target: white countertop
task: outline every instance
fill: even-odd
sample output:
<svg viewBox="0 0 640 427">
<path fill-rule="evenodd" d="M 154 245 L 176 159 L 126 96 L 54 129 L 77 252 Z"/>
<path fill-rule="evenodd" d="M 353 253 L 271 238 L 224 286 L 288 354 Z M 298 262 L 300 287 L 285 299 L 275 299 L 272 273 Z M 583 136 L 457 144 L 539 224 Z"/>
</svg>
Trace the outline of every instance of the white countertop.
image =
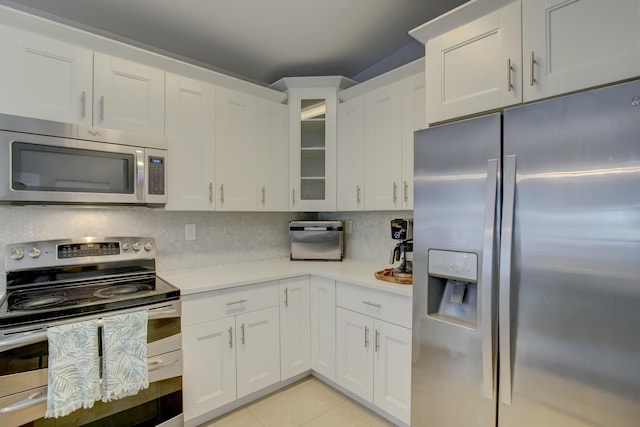
<svg viewBox="0 0 640 427">
<path fill-rule="evenodd" d="M 340 262 L 316 262 L 294 261 L 278 259 L 272 260 L 232 264 L 163 272 L 157 274 L 164 280 L 180 289 L 183 296 L 193 294 L 269 281 L 278 280 L 304 275 L 314 275 L 408 296 L 412 296 L 412 285 L 402 285 L 379 280 L 375 278 L 375 272 L 391 267 L 382 263 L 376 263 L 348 260 Z"/>
</svg>

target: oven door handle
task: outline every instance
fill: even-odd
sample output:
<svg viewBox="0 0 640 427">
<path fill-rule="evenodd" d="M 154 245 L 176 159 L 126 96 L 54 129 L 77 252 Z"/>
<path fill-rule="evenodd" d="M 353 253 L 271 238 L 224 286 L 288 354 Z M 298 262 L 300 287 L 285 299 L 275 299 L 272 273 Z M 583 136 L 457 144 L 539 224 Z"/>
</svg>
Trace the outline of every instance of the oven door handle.
<svg viewBox="0 0 640 427">
<path fill-rule="evenodd" d="M 5 414 L 14 412 L 18 411 L 47 402 L 47 392 L 40 390 L 30 395 L 26 398 L 7 406 L 0 409 L 0 414 Z"/>
<path fill-rule="evenodd" d="M 15 348 L 39 342 L 47 340 L 47 332 L 46 328 L 41 328 L 41 329 L 29 331 L 2 338 L 0 340 L 0 352 L 2 352 Z"/>
</svg>

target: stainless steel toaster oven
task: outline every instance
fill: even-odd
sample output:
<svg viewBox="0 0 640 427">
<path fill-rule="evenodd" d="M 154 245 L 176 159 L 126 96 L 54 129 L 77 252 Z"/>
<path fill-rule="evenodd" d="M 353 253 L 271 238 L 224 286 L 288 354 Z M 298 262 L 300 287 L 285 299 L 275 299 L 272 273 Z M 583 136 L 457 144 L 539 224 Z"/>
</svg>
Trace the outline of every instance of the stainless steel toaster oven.
<svg viewBox="0 0 640 427">
<path fill-rule="evenodd" d="M 334 261 L 341 261 L 343 257 L 343 225 L 341 221 L 335 221 L 290 221 L 289 226 L 289 230 L 291 245 L 291 260 L 311 260 Z"/>
</svg>

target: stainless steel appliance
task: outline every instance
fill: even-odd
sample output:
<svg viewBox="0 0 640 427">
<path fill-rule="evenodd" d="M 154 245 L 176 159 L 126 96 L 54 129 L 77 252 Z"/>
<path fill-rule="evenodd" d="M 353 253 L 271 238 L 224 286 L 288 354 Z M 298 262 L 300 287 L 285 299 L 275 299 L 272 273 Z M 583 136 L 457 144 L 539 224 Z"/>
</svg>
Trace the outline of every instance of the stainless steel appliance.
<svg viewBox="0 0 640 427">
<path fill-rule="evenodd" d="M 182 401 L 181 305 L 179 290 L 155 276 L 155 241 L 150 238 L 116 237 L 112 238 L 89 238 L 9 244 L 6 249 L 6 265 L 7 293 L 0 302 L 0 425 L 7 427 L 60 425 L 79 426 L 179 426 L 183 426 Z M 77 410 L 64 417 L 56 419 L 44 419 L 47 395 L 48 353 L 47 327 L 97 318 L 99 324 L 104 316 L 140 311 L 148 311 L 147 346 L 150 387 L 135 395 L 108 403 L 96 402 L 93 408 Z"/>
<path fill-rule="evenodd" d="M 57 122 L 0 114 L 0 202 L 19 203 L 79 203 L 102 204 L 139 204 L 158 205 L 165 204 L 167 199 L 166 165 L 168 144 L 166 138 L 132 134 L 111 130 L 90 128 Z"/>
<path fill-rule="evenodd" d="M 415 173 L 412 404 L 412 425 L 443 427 L 478 426 L 519 427 L 560 426 L 564 427 L 637 426 L 640 418 L 640 335 L 636 330 L 640 320 L 640 190 L 640 80 L 505 110 L 504 115 L 494 114 L 435 127 L 415 133 Z"/>
<path fill-rule="evenodd" d="M 341 261 L 343 257 L 343 225 L 341 221 L 289 221 L 289 229 L 291 248 L 291 260 L 311 260 L 334 261 Z"/>
<path fill-rule="evenodd" d="M 390 263 L 399 262 L 398 266 L 392 269 L 391 275 L 395 277 L 412 278 L 412 260 L 409 259 L 409 255 L 413 250 L 413 219 L 391 219 L 391 238 L 399 241 L 391 252 Z"/>
</svg>

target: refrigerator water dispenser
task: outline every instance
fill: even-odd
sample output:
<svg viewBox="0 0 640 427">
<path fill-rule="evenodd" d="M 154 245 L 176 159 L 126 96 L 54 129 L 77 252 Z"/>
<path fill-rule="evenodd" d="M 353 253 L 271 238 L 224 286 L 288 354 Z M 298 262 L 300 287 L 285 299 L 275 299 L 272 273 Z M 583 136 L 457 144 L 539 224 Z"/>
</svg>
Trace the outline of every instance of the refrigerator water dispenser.
<svg viewBox="0 0 640 427">
<path fill-rule="evenodd" d="M 465 327 L 476 328 L 477 321 L 477 254 L 473 253 L 431 249 L 428 253 L 428 301 L 427 308 L 429 316 L 446 322 Z"/>
</svg>

